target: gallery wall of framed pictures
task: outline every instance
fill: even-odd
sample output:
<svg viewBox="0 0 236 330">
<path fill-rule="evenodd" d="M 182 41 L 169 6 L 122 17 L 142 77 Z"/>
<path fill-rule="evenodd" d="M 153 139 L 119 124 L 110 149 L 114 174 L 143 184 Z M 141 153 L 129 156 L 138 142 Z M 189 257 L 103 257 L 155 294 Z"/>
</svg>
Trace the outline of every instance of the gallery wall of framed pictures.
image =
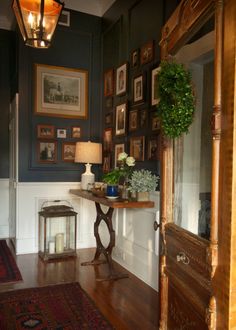
<svg viewBox="0 0 236 330">
<path fill-rule="evenodd" d="M 119 152 L 124 151 L 135 158 L 139 168 L 145 161 L 145 168 L 153 168 L 155 163 L 160 160 L 160 120 L 157 114 L 158 100 L 157 89 L 159 68 L 159 64 L 155 59 L 155 40 L 150 40 L 135 49 L 131 50 L 129 60 L 115 67 L 109 67 L 104 72 L 103 112 L 104 116 L 103 125 L 104 129 L 103 140 L 103 152 L 104 162 L 103 171 L 107 172 L 112 168 L 116 167 Z"/>
<path fill-rule="evenodd" d="M 81 130 L 81 126 L 61 127 L 56 127 L 55 125 L 43 124 L 39 124 L 36 126 L 37 146 L 37 150 L 36 159 L 38 163 L 43 164 L 54 164 L 60 162 L 67 162 L 73 163 L 75 156 L 75 146 L 77 141 L 79 141 L 82 136 Z"/>
</svg>

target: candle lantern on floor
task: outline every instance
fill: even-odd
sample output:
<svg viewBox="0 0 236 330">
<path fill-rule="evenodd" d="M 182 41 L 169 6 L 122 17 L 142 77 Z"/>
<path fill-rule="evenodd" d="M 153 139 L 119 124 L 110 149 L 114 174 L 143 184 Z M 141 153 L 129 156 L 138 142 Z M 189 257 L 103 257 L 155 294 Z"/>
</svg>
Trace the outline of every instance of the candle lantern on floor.
<svg viewBox="0 0 236 330">
<path fill-rule="evenodd" d="M 44 260 L 59 258 L 63 258 L 69 256 L 76 256 L 76 243 L 77 221 L 77 214 L 74 210 L 72 206 L 64 205 L 58 205 L 44 206 L 44 203 L 39 213 L 39 256 Z M 63 201 L 57 200 L 52 203 L 58 203 Z M 66 200 L 65 202 L 69 204 Z"/>
</svg>

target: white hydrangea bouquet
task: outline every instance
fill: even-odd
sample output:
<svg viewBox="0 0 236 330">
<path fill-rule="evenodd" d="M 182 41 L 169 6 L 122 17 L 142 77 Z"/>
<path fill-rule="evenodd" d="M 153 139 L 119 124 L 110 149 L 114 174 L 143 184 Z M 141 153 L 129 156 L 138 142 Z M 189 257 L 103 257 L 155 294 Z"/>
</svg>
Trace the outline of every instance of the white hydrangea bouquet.
<svg viewBox="0 0 236 330">
<path fill-rule="evenodd" d="M 117 168 L 114 169 L 108 173 L 106 173 L 103 177 L 103 181 L 108 184 L 123 184 L 129 180 L 131 176 L 133 169 L 135 165 L 135 159 L 124 152 L 118 154 L 117 164 Z"/>
</svg>

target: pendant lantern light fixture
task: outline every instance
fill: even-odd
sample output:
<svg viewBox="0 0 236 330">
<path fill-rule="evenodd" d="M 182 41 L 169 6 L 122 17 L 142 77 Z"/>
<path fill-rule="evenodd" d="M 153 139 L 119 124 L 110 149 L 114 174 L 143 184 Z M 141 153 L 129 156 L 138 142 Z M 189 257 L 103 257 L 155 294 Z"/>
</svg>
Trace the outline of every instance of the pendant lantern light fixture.
<svg viewBox="0 0 236 330">
<path fill-rule="evenodd" d="M 62 10 L 65 4 L 59 0 L 13 0 L 12 8 L 13 8 L 20 30 L 26 45 L 36 48 L 47 48 L 50 46 L 52 38 L 54 33 Z"/>
</svg>

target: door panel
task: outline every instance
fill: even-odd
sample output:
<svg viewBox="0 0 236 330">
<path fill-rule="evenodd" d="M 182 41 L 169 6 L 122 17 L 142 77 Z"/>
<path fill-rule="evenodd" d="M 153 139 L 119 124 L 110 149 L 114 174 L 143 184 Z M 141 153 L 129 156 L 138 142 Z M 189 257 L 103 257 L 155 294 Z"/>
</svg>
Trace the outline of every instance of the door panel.
<svg viewBox="0 0 236 330">
<path fill-rule="evenodd" d="M 168 60 L 177 54 L 176 60 L 186 65 L 192 72 L 193 83 L 196 96 L 196 110 L 189 136 L 183 136 L 177 141 L 163 136 L 162 147 L 161 172 L 161 237 L 160 288 L 160 329 L 169 330 L 216 329 L 216 301 L 213 283 L 218 257 L 218 226 L 219 172 L 221 97 L 222 47 L 222 34 L 223 2 L 219 0 L 182 0 L 174 13 L 162 29 L 161 52 L 162 59 Z M 213 48 L 209 49 L 209 43 L 205 41 L 203 48 L 207 51 L 199 55 L 192 63 L 189 54 L 184 51 L 179 58 L 180 51 L 187 43 L 187 50 L 192 43 L 197 43 L 196 52 L 201 46 L 198 42 L 202 36 L 206 37 L 211 34 L 213 38 Z M 209 28 L 213 26 L 213 31 L 209 34 Z M 186 61 L 181 62 L 185 55 Z"/>
<path fill-rule="evenodd" d="M 188 292 L 185 286 L 184 289 L 175 282 L 174 278 L 170 278 L 170 284 L 168 290 L 168 299 L 170 302 L 168 317 L 168 329 L 177 330 L 200 330 L 198 329 L 204 330 L 208 328 L 205 322 L 205 316 L 204 311 L 199 311 L 199 309 L 194 307 L 196 306 L 192 303 L 190 306 Z M 199 304 L 202 305 L 202 303 L 200 300 Z M 196 302 L 196 299 L 193 300 Z M 192 299 L 193 298 L 191 294 Z"/>
</svg>

